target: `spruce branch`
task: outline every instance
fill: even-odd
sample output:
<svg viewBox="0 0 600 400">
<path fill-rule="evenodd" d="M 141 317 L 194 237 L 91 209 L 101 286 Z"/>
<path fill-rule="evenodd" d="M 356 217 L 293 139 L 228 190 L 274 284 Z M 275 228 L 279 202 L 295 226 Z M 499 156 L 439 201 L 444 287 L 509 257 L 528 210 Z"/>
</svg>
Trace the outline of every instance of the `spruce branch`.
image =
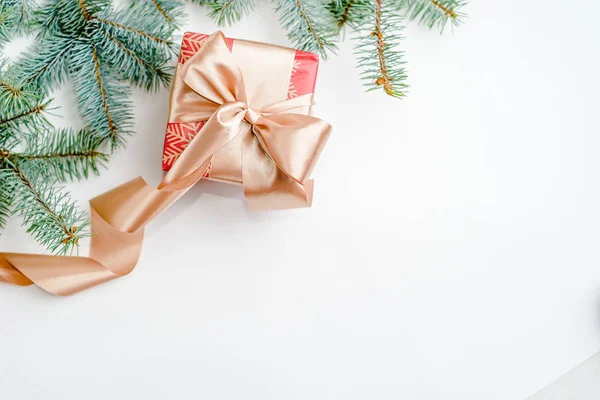
<svg viewBox="0 0 600 400">
<path fill-rule="evenodd" d="M 157 44 L 171 47 L 173 43 L 165 39 L 147 32 L 143 30 L 124 25 L 118 22 L 102 18 L 92 18 L 95 20 L 103 24 L 110 26 L 123 33 L 129 32 L 150 40 Z"/>
<path fill-rule="evenodd" d="M 437 26 L 442 32 L 449 21 L 454 26 L 460 25 L 466 16 L 460 10 L 466 5 L 466 1 L 456 0 L 401 0 L 401 8 L 404 9 L 406 17 L 411 20 L 415 20 L 431 28 Z"/>
<path fill-rule="evenodd" d="M 47 107 L 50 101 L 43 103 L 34 103 L 25 108 L 16 107 L 17 111 L 13 110 L 11 115 L 10 111 L 2 117 L 4 118 L 0 120 L 0 132 L 7 130 L 15 129 L 18 125 L 25 126 L 39 126 L 39 123 L 43 123 L 47 120 L 40 118 L 40 117 Z"/>
<path fill-rule="evenodd" d="M 160 48 L 167 49 L 173 53 L 177 50 L 175 44 L 171 39 L 174 27 L 169 24 L 165 24 L 160 20 L 148 19 L 144 14 L 149 13 L 147 3 L 134 3 L 130 8 L 118 11 L 114 11 L 109 9 L 105 10 L 101 13 L 95 14 L 90 17 L 90 21 L 96 21 L 102 24 L 106 25 L 106 29 L 113 35 L 122 35 L 138 42 L 135 44 L 145 48 L 158 46 Z"/>
<path fill-rule="evenodd" d="M 7 155 L 8 159 L 19 168 L 49 179 L 56 179 L 60 181 L 77 180 L 88 177 L 90 173 L 99 174 L 99 167 L 105 167 L 108 159 L 107 155 L 97 150 L 97 144 L 87 130 L 83 129 L 78 131 L 70 129 L 52 130 L 27 137 L 25 151 Z"/>
<path fill-rule="evenodd" d="M 0 162 L 0 180 L 3 185 L 3 189 L 13 193 L 13 213 L 22 217 L 28 232 L 40 243 L 56 253 L 65 254 L 77 247 L 81 238 L 89 236 L 85 229 L 89 224 L 84 212 L 79 211 L 67 192 L 66 192 L 53 181 L 45 179 L 36 179 L 29 176 L 7 158 L 2 158 Z"/>
<path fill-rule="evenodd" d="M 78 44 L 77 52 L 79 57 L 72 66 L 71 78 L 78 103 L 78 108 L 83 118 L 88 124 L 89 130 L 96 143 L 109 142 L 113 149 L 124 143 L 124 136 L 131 134 L 132 118 L 130 91 L 128 87 L 120 84 L 110 72 L 109 68 L 103 63 L 96 46 L 96 41 L 92 40 Z"/>
<path fill-rule="evenodd" d="M 181 14 L 181 3 L 174 0 L 139 0 L 122 9 L 113 9 L 111 0 L 53 0 L 40 10 L 41 32 L 33 48 L 26 52 L 18 67 L 20 76 L 24 77 L 26 83 L 36 86 L 46 91 L 58 87 L 67 78 L 73 82 L 80 114 L 99 147 L 105 141 L 111 144 L 113 149 L 123 145 L 127 136 L 131 134 L 132 116 L 129 87 L 123 80 L 148 90 L 154 90 L 170 84 L 173 69 L 167 65 L 175 50 L 175 45 L 171 39 L 177 19 Z M 173 23 L 166 23 L 160 13 L 166 13 Z"/>
<path fill-rule="evenodd" d="M 376 0 L 363 8 L 365 19 L 356 27 L 359 34 L 355 48 L 362 79 L 367 87 L 367 91 L 383 89 L 385 93 L 393 97 L 400 98 L 404 96 L 406 73 L 404 67 L 403 52 L 399 49 L 402 38 L 401 33 L 403 23 L 396 4 L 391 0 Z"/>
<path fill-rule="evenodd" d="M 5 61 L 0 61 L 0 147 L 8 146 L 7 141 L 17 142 L 19 138 L 32 132 L 36 129 L 47 129 L 50 125 L 45 117 L 44 112 L 50 108 L 50 100 L 46 99 L 44 95 L 23 84 L 21 80 L 17 79 L 12 68 L 9 68 Z"/>
<path fill-rule="evenodd" d="M 167 20 L 167 22 L 172 23 L 174 22 L 173 18 L 170 16 L 169 15 L 165 9 L 158 0 L 152 0 L 154 5 L 161 16 Z"/>
<path fill-rule="evenodd" d="M 330 17 L 325 4 L 317 0 L 277 0 L 276 12 L 280 13 L 279 19 L 282 26 L 287 32 L 288 37 L 294 46 L 302 50 L 319 53 L 325 60 L 330 52 L 335 53 L 337 48 L 335 44 L 337 37 L 335 26 L 332 26 Z"/>
<path fill-rule="evenodd" d="M 338 31 L 342 29 L 346 24 L 352 28 L 356 28 L 357 24 L 364 20 L 365 16 L 365 10 L 368 10 L 372 0 L 332 0 L 327 7 L 331 13 L 336 23 Z"/>
<path fill-rule="evenodd" d="M 76 40 L 58 33 L 56 36 L 42 39 L 33 49 L 26 52 L 25 53 L 18 67 L 19 73 L 25 84 L 34 85 L 43 90 L 51 90 L 62 84 L 67 74 L 70 54 L 79 37 Z"/>
<path fill-rule="evenodd" d="M 0 3 L 0 48 L 6 42 L 12 39 L 14 36 L 27 33 L 35 26 L 36 19 L 35 18 L 34 12 L 37 7 L 35 0 L 2 0 Z"/>
<path fill-rule="evenodd" d="M 209 5 L 214 3 L 216 1 L 214 0 L 188 0 L 191 2 L 200 5 Z"/>
<path fill-rule="evenodd" d="M 219 26 L 228 25 L 230 26 L 242 19 L 246 15 L 250 14 L 255 8 L 256 4 L 256 0 L 213 0 L 209 2 L 205 2 L 212 10 L 209 15 L 212 18 L 216 21 Z"/>
<path fill-rule="evenodd" d="M 165 65 L 169 56 L 163 52 L 162 57 L 157 57 L 142 51 L 136 51 L 130 48 L 131 44 L 126 42 L 118 36 L 110 34 L 103 25 L 99 27 L 100 35 L 97 42 L 102 54 L 111 54 L 111 57 L 106 60 L 117 73 L 121 79 L 128 80 L 132 83 L 149 91 L 157 90 L 161 87 L 165 87 L 169 85 L 173 72 L 173 68 Z"/>
<path fill-rule="evenodd" d="M 0 174 L 0 229 L 3 229 L 5 227 L 8 220 L 12 215 L 12 204 L 14 196 L 14 193 L 9 189 L 7 184 L 5 183 Z M 2 157 L 2 153 L 0 150 L 0 157 Z"/>
<path fill-rule="evenodd" d="M 132 6 L 135 8 L 140 3 L 151 3 L 150 7 L 153 7 L 164 20 L 176 27 L 178 27 L 180 23 L 184 16 L 183 3 L 177 0 L 139 0 L 133 2 Z"/>
<path fill-rule="evenodd" d="M 28 232 L 39 242 L 54 252 L 65 253 L 77 246 L 79 239 L 88 235 L 85 228 L 89 224 L 83 212 L 78 211 L 75 204 L 64 190 L 57 184 L 58 180 L 76 179 L 87 176 L 91 172 L 97 173 L 99 168 L 106 160 L 106 156 L 96 150 L 96 144 L 86 131 L 54 130 L 46 118 L 49 102 L 41 91 L 34 86 L 25 84 L 16 74 L 16 70 L 0 60 L 0 114 L 3 118 L 0 124 L 0 229 L 4 226 L 8 218 L 15 213 L 22 216 Z"/>
</svg>

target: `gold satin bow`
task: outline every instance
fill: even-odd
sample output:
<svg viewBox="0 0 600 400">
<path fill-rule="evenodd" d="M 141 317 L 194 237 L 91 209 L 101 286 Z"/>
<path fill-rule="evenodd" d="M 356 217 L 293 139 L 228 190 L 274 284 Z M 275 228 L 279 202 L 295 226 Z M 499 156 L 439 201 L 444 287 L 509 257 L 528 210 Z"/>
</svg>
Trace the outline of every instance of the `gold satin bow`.
<svg viewBox="0 0 600 400">
<path fill-rule="evenodd" d="M 229 49 L 221 32 L 209 36 L 201 49 L 179 71 L 174 84 L 170 114 L 177 120 L 206 121 L 205 125 L 189 144 L 156 189 L 149 186 L 139 177 L 91 200 L 93 235 L 89 257 L 75 257 L 6 253 L 0 253 L 0 281 L 26 286 L 34 283 L 50 293 L 61 295 L 71 294 L 127 274 L 133 270 L 139 258 L 145 225 L 179 198 L 205 174 L 214 155 L 236 139 L 241 141 L 241 162 L 244 191 L 250 207 L 256 209 L 290 208 L 310 205 L 312 198 L 312 182 L 308 178 L 331 131 L 330 125 L 316 118 L 296 113 L 312 104 L 312 95 L 303 96 L 255 109 L 249 102 L 243 75 Z M 281 48 L 269 46 L 269 51 L 278 52 Z M 246 46 L 262 46 L 266 45 L 255 43 Z"/>
<path fill-rule="evenodd" d="M 248 204 L 252 209 L 274 209 L 310 206 L 312 199 L 312 184 L 308 178 L 330 133 L 331 126 L 322 120 L 295 112 L 312 105 L 312 94 L 306 95 L 272 104 L 262 109 L 255 109 L 249 103 L 243 76 L 221 33 L 217 33 L 209 37 L 198 52 L 178 71 L 182 84 L 174 84 L 170 114 L 173 119 L 190 121 L 208 120 L 198 135 L 207 136 L 214 132 L 220 147 L 241 134 L 242 183 Z M 270 46 L 268 50 L 279 48 Z"/>
</svg>

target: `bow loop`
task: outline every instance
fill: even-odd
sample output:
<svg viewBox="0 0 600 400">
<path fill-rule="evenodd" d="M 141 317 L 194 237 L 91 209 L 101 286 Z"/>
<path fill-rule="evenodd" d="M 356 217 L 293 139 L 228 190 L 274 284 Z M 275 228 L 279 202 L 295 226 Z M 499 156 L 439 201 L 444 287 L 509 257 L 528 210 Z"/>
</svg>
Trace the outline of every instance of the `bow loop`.
<svg viewBox="0 0 600 400">
<path fill-rule="evenodd" d="M 300 114 L 284 113 L 286 114 L 275 114 L 261 118 L 255 126 L 255 135 L 267 155 L 276 163 L 277 167 L 299 183 L 305 183 L 315 166 L 319 156 L 331 132 L 331 126 L 320 119 Z"/>
<path fill-rule="evenodd" d="M 182 81 L 195 92 L 210 102 L 220 105 L 230 102 L 240 101 L 247 104 L 246 90 L 242 73 L 229 49 L 227 48 L 225 38 L 222 32 L 217 32 L 207 38 L 201 48 L 178 70 L 178 74 Z"/>
</svg>

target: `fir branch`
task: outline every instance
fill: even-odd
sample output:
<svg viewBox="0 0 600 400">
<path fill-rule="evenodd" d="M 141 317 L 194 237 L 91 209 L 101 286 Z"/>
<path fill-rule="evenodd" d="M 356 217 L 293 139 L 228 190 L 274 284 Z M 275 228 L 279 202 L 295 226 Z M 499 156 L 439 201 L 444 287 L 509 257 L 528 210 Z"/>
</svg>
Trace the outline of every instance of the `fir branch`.
<svg viewBox="0 0 600 400">
<path fill-rule="evenodd" d="M 95 45 L 92 43 L 90 43 L 90 48 L 93 62 L 94 76 L 96 80 L 97 86 L 102 104 L 102 108 L 104 111 L 106 119 L 106 124 L 110 134 L 111 141 L 115 142 L 115 138 L 118 132 L 118 128 L 112 116 L 112 111 L 108 101 L 108 96 L 105 85 L 103 75 L 102 77 L 101 68 L 98 56 Z"/>
<path fill-rule="evenodd" d="M 153 34 L 146 31 L 122 24 L 118 22 L 102 18 L 92 17 L 96 20 L 101 23 L 122 31 L 134 33 L 144 38 L 149 39 L 157 44 L 162 45 L 169 47 L 173 46 L 172 42 L 168 40 Z"/>
<path fill-rule="evenodd" d="M 228 25 L 230 26 L 239 21 L 246 15 L 250 14 L 255 8 L 256 4 L 256 0 L 214 0 L 206 3 L 212 10 L 209 16 L 215 20 L 219 26 Z"/>
<path fill-rule="evenodd" d="M 87 24 L 92 16 L 106 8 L 110 7 L 112 3 L 111 0 L 52 0 L 39 10 L 39 23 L 41 29 L 39 35 L 40 38 L 59 34 L 64 36 L 73 37 L 79 36 L 84 31 Z"/>
<path fill-rule="evenodd" d="M 50 90 L 62 84 L 67 74 L 70 54 L 77 42 L 80 36 L 75 39 L 61 34 L 43 39 L 35 45 L 29 50 L 25 52 L 17 68 L 21 77 L 26 84 L 31 84 L 45 90 Z"/>
<path fill-rule="evenodd" d="M 49 103 L 47 102 L 39 105 L 36 105 L 31 108 L 19 111 L 19 113 L 15 115 L 9 115 L 5 116 L 5 119 L 0 119 L 0 130 L 4 128 L 3 125 L 24 123 L 23 121 L 28 119 L 36 115 L 40 115 L 44 110 Z"/>
<path fill-rule="evenodd" d="M 175 50 L 175 45 L 171 39 L 175 26 L 158 17 L 157 3 L 163 12 L 172 12 L 171 20 L 175 21 L 181 14 L 181 2 L 174 0 L 142 0 L 134 2 L 130 7 L 113 11 L 110 0 L 54 0 L 40 11 L 42 32 L 36 43 L 19 64 L 20 75 L 25 77 L 26 82 L 47 90 L 59 85 L 68 76 L 74 84 L 79 110 L 95 141 L 100 144 L 105 140 L 109 140 L 114 148 L 124 143 L 124 139 L 130 132 L 132 114 L 130 110 L 129 89 L 121 80 L 126 80 L 147 90 L 153 90 L 169 85 L 173 69 L 167 64 Z"/>
<path fill-rule="evenodd" d="M 280 13 L 280 23 L 287 32 L 288 37 L 296 47 L 302 50 L 318 53 L 326 60 L 329 52 L 335 52 L 336 48 L 335 41 L 337 37 L 334 27 L 330 24 L 330 20 L 325 5 L 319 1 L 315 0 L 277 0 L 276 12 Z"/>
<path fill-rule="evenodd" d="M 354 8 L 355 0 L 344 0 L 346 1 L 337 2 L 335 1 L 331 3 L 334 7 L 334 15 L 337 22 L 338 28 L 340 28 L 344 25 L 350 21 L 351 12 Z"/>
<path fill-rule="evenodd" d="M 15 85 L 14 84 L 7 81 L 0 80 L 0 90 L 2 90 L 12 94 L 13 95 L 17 95 L 20 91 L 20 89 Z"/>
<path fill-rule="evenodd" d="M 90 134 L 98 144 L 109 140 L 112 147 L 116 148 L 124 143 L 124 137 L 130 133 L 132 115 L 129 97 L 130 92 L 128 88 L 119 84 L 106 67 L 102 65 L 95 42 L 91 41 L 79 43 L 76 50 L 79 57 L 76 64 L 72 65 L 71 77 L 78 102 L 78 108 L 84 120 L 88 122 Z"/>
<path fill-rule="evenodd" d="M 169 23 L 173 23 L 173 20 L 167 13 L 157 0 L 152 0 L 156 8 L 159 12 Z"/>
<path fill-rule="evenodd" d="M 186 14 L 183 1 L 177 0 L 141 0 L 145 6 L 145 4 L 150 3 L 150 8 L 154 8 L 164 20 L 166 20 L 172 27 L 179 28 Z M 133 1 L 132 7 L 133 11 L 136 11 L 137 1 Z M 142 13 L 148 14 L 145 10 L 141 10 Z"/>
<path fill-rule="evenodd" d="M 50 125 L 44 114 L 49 108 L 50 100 L 47 100 L 41 93 L 31 90 L 31 88 L 23 85 L 22 80 L 15 78 L 15 70 L 9 69 L 6 63 L 0 61 L 0 145 L 5 146 L 7 140 L 16 138 L 30 133 L 37 129 L 45 129 Z"/>
<path fill-rule="evenodd" d="M 150 91 L 159 89 L 160 87 L 169 85 L 173 74 L 173 68 L 165 65 L 168 59 L 167 55 L 163 53 L 163 57 L 147 56 L 141 51 L 137 53 L 132 50 L 119 38 L 110 34 L 101 26 L 100 31 L 102 35 L 97 42 L 103 54 L 111 54 L 111 57 L 107 59 L 108 64 L 119 74 L 122 79 L 126 79 L 138 86 Z"/>
<path fill-rule="evenodd" d="M 0 229 L 4 228 L 8 220 L 12 215 L 12 205 L 14 197 L 14 192 L 8 189 L 8 185 L 4 181 L 0 173 Z M 9 154 L 4 150 L 0 150 L 0 161 L 5 154 Z"/>
<path fill-rule="evenodd" d="M 416 20 L 430 28 L 437 26 L 442 32 L 449 21 L 454 26 L 460 25 L 465 17 L 465 14 L 460 11 L 466 4 L 466 1 L 458 0 L 402 0 L 400 4 L 403 9 L 407 18 L 411 20 Z"/>
<path fill-rule="evenodd" d="M 0 3 L 0 47 L 6 42 L 12 39 L 14 36 L 27 33 L 35 26 L 36 20 L 34 14 L 37 5 L 34 0 L 2 0 Z"/>
<path fill-rule="evenodd" d="M 328 4 L 328 8 L 336 22 L 338 31 L 345 25 L 355 28 L 359 22 L 363 21 L 365 17 L 364 12 L 368 7 L 372 0 L 333 0 Z"/>
<path fill-rule="evenodd" d="M 402 29 L 402 18 L 398 15 L 397 5 L 393 4 L 392 0 L 375 0 L 373 4 L 364 7 L 365 19 L 357 28 L 359 35 L 355 49 L 362 78 L 369 91 L 382 88 L 386 94 L 399 98 L 404 96 L 406 74 L 404 69 L 403 52 L 398 49 L 402 37 L 400 33 Z"/>
<path fill-rule="evenodd" d="M 107 155 L 97 150 L 97 144 L 87 130 L 74 131 L 70 129 L 62 129 L 58 130 L 50 130 L 28 138 L 25 152 L 13 153 L 7 156 L 16 166 L 35 175 L 63 181 L 86 178 L 92 173 L 99 174 L 99 167 L 105 167 L 108 159 Z"/>
<path fill-rule="evenodd" d="M 179 27 L 183 20 L 186 16 L 184 0 L 130 0 L 130 5 L 129 12 L 138 12 L 142 13 L 147 23 L 151 21 L 158 23 L 162 23 L 164 19 L 173 27 Z M 156 20 L 148 18 L 151 14 L 160 15 L 160 19 Z"/>
<path fill-rule="evenodd" d="M 78 245 L 81 238 L 89 236 L 85 229 L 89 224 L 84 213 L 79 211 L 67 192 L 63 190 L 52 181 L 41 179 L 34 179 L 27 176 L 25 172 L 12 163 L 9 159 L 5 158 L 0 161 L 0 181 L 2 181 L 4 190 L 8 190 L 14 193 L 13 204 L 13 212 L 22 217 L 29 233 L 40 243 L 56 253 L 65 254 Z"/>
<path fill-rule="evenodd" d="M 191 2 L 200 5 L 209 5 L 214 3 L 216 1 L 214 0 L 188 0 Z"/>
</svg>

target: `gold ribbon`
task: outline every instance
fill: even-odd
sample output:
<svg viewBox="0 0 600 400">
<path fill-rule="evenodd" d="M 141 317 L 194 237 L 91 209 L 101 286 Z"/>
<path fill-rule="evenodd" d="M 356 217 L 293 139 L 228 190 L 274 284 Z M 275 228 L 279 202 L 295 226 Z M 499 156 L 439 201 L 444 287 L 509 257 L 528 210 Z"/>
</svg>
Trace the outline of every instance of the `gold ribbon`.
<svg viewBox="0 0 600 400">
<path fill-rule="evenodd" d="M 244 190 L 249 206 L 254 209 L 277 209 L 310 206 L 312 199 L 312 182 L 308 178 L 331 131 L 331 126 L 322 120 L 301 114 L 312 105 L 312 95 L 268 103 L 276 97 L 262 82 L 260 65 L 277 65 L 283 58 L 289 61 L 290 50 L 258 43 L 241 41 L 242 51 L 236 54 L 229 51 L 222 33 L 218 32 L 207 38 L 200 50 L 178 71 L 173 86 L 170 121 L 206 121 L 205 125 L 183 152 L 157 188 L 151 188 L 140 176 L 95 198 L 90 201 L 93 232 L 89 257 L 78 257 L 7 253 L 0 253 L 0 281 L 23 286 L 34 284 L 51 293 L 58 295 L 69 295 L 127 274 L 133 270 L 139 258 L 145 225 L 173 203 L 203 177 L 215 155 L 228 148 L 238 149 Z M 289 70 L 271 69 L 268 81 L 289 79 Z M 261 55 L 260 60 L 247 57 L 255 52 Z M 247 62 L 253 65 L 241 67 Z"/>
</svg>

